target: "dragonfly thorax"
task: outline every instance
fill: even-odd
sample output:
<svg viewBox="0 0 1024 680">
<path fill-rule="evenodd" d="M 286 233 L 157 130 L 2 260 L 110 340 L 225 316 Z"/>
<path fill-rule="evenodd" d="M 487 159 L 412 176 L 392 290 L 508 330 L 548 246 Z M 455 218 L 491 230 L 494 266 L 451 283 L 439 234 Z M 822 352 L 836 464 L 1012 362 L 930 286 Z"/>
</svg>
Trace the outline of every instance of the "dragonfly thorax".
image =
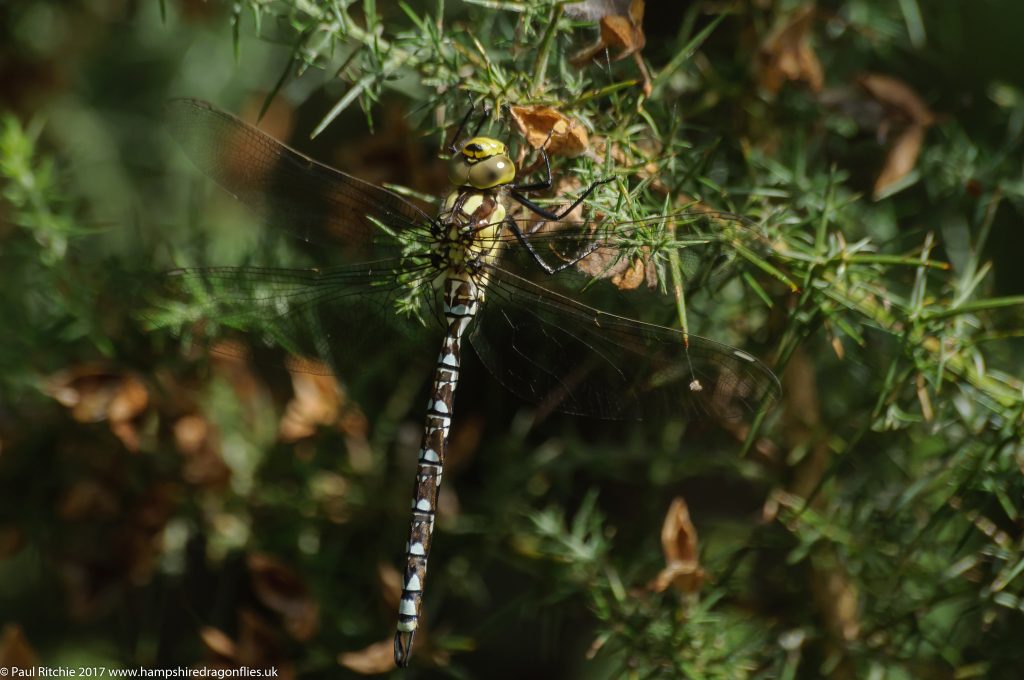
<svg viewBox="0 0 1024 680">
<path fill-rule="evenodd" d="M 476 273 L 483 265 L 497 258 L 499 239 L 507 211 L 500 201 L 496 191 L 464 189 L 449 194 L 438 217 L 434 255 L 439 261 L 440 267 L 449 273 L 461 276 L 467 273 Z"/>
<path fill-rule="evenodd" d="M 516 168 L 509 156 L 506 145 L 498 140 L 486 137 L 473 137 L 465 142 L 453 157 L 449 169 L 449 180 L 457 187 L 470 187 L 481 190 L 489 189 L 511 183 L 515 179 Z"/>
</svg>

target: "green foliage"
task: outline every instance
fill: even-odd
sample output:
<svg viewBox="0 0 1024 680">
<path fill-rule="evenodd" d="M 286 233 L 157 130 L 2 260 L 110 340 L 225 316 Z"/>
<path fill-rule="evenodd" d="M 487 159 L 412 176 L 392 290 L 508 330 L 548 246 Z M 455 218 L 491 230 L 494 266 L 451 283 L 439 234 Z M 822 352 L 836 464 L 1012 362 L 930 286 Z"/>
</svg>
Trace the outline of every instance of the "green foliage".
<svg viewBox="0 0 1024 680">
<path fill-rule="evenodd" d="M 754 678 L 1016 678 L 1024 664 L 1017 637 L 1024 622 L 1022 432 L 1020 223 L 1024 200 L 1024 83 L 1011 64 L 1020 62 L 1016 3 L 823 2 L 799 40 L 805 70 L 772 87 L 766 74 L 775 39 L 801 10 L 794 2 L 648 6 L 642 57 L 651 74 L 647 95 L 637 61 L 603 56 L 578 66 L 570 58 L 595 37 L 594 25 L 563 2 L 374 3 L 249 0 L 224 9 L 171 2 L 117 24 L 89 4 L 27 3 L 2 15 L 0 30 L 24 80 L 0 122 L 0 318 L 0 384 L 3 390 L 0 533 L 0 612 L 23 627 L 44 664 L 85 655 L 107 665 L 277 664 L 302 677 L 341 675 L 336 656 L 390 637 L 394 605 L 377 579 L 378 565 L 399 563 L 424 390 L 433 351 L 367 354 L 359 375 L 342 375 L 346 394 L 316 435 L 282 440 L 277 420 L 309 383 L 288 384 L 259 365 L 191 357 L 176 334 L 152 329 L 156 274 L 173 263 L 293 265 L 311 254 L 267 236 L 247 217 L 203 197 L 153 123 L 160 99 L 203 94 L 229 110 L 254 89 L 271 120 L 275 102 L 301 103 L 296 130 L 349 150 L 353 175 L 384 164 L 410 194 L 434 196 L 442 184 L 399 161 L 421 146 L 387 118 L 397 108 L 436 149 L 470 102 L 491 107 L 491 132 L 505 135 L 509 105 L 551 106 L 587 129 L 590 147 L 576 158 L 555 158 L 556 175 L 572 180 L 547 202 L 601 177 L 616 178 L 593 195 L 591 209 L 620 222 L 696 208 L 744 214 L 712 234 L 660 223 L 630 232 L 630 253 L 649 254 L 660 284 L 638 313 L 766 356 L 785 384 L 782 404 L 756 422 L 715 428 L 666 423 L 602 424 L 548 416 L 510 398 L 471 363 L 458 396 L 453 449 L 426 598 L 427 629 L 414 662 L 421 677 Z M 665 561 L 659 543 L 663 514 L 677 495 L 685 497 L 699 536 L 700 589 L 649 588 Z M 865 73 L 896 77 L 935 112 L 926 124 L 868 91 Z M 921 151 L 897 182 L 874 186 L 902 130 L 922 124 Z M 73 23 L 91 44 L 41 39 Z M 169 311 L 179 322 L 210 310 L 196 299 Z M 210 643 L 210 627 L 236 641 L 233 657 Z M 383 146 L 370 148 L 356 118 L 356 103 Z M 146 78 L 113 46 L 125 36 Z M 27 126 L 18 123 L 31 100 L 47 102 Z M 693 280 L 709 261 L 717 264 L 704 286 Z M 808 54 L 820 64 L 823 88 L 807 69 Z M 244 319 L 259 327 L 263 308 Z"/>
</svg>

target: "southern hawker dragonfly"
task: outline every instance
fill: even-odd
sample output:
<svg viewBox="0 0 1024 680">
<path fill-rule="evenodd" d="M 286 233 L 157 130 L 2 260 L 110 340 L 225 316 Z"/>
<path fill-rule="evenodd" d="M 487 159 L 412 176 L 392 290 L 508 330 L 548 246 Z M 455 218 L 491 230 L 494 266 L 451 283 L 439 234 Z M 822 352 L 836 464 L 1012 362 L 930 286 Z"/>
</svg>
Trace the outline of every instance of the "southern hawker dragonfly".
<svg viewBox="0 0 1024 680">
<path fill-rule="evenodd" d="M 777 399 L 781 388 L 775 375 L 750 353 L 694 335 L 598 310 L 554 289 L 577 290 L 584 262 L 607 269 L 640 253 L 635 244 L 640 233 L 664 233 L 668 223 L 691 236 L 692 247 L 738 237 L 747 229 L 739 219 L 722 214 L 691 212 L 627 222 L 604 219 L 565 219 L 601 182 L 589 186 L 566 209 L 555 213 L 531 201 L 526 194 L 552 187 L 547 152 L 540 151 L 546 176 L 537 182 L 516 182 L 517 169 L 504 142 L 478 135 L 459 142 L 469 116 L 464 118 L 450 146 L 449 178 L 453 187 L 435 217 L 399 195 L 316 162 L 232 116 L 197 100 L 177 100 L 169 105 L 170 131 L 196 166 L 264 220 L 336 256 L 342 264 L 318 268 L 215 267 L 174 271 L 171 276 L 196 294 L 204 318 L 260 334 L 291 352 L 316 352 L 326 363 L 299 360 L 303 370 L 328 370 L 347 378 L 367 360 L 360 342 L 370 338 L 378 355 L 397 352 L 372 324 L 389 324 L 398 339 L 402 323 L 437 322 L 444 333 L 434 374 L 419 457 L 394 651 L 397 665 L 407 666 L 418 626 L 439 490 L 461 364 L 462 338 L 467 336 L 484 364 L 503 385 L 518 396 L 563 412 L 608 419 L 655 417 L 733 419 L 753 414 Z M 514 207 L 532 216 L 514 218 Z"/>
</svg>

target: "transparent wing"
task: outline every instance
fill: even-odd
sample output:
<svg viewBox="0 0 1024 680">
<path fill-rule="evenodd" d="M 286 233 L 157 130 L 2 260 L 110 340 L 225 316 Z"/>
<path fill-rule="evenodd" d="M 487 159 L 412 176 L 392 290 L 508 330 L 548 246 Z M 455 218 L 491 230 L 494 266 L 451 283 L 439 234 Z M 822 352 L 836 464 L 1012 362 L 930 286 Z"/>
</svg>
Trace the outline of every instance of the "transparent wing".
<svg viewBox="0 0 1024 680">
<path fill-rule="evenodd" d="M 266 223 L 283 229 L 304 240 L 332 246 L 343 246 L 341 257 L 351 261 L 381 252 L 374 244 L 396 243 L 377 223 L 408 238 L 429 241 L 430 217 L 416 206 L 392 192 L 341 172 L 307 157 L 233 116 L 197 99 L 177 99 L 167 105 L 168 128 L 187 155 L 200 170 L 252 210 Z"/>
<path fill-rule="evenodd" d="M 217 267 L 174 270 L 167 275 L 168 292 L 159 310 L 151 315 L 151 322 L 207 347 L 214 353 L 285 365 L 290 370 L 352 377 L 377 357 L 392 357 L 418 338 L 417 328 L 435 314 L 436 300 L 430 280 L 435 273 L 432 268 L 395 259 L 349 266 L 302 270 L 259 267 Z M 275 347 L 285 351 L 289 356 L 269 356 Z"/>
<path fill-rule="evenodd" d="M 567 413 L 610 419 L 657 417 L 736 419 L 770 406 L 780 395 L 780 385 L 772 371 L 750 354 L 736 348 L 665 327 L 644 323 L 594 309 L 544 288 L 498 266 L 487 268 L 488 296 L 469 338 L 484 364 L 505 387 L 522 398 Z"/>
<path fill-rule="evenodd" d="M 764 260 L 771 251 L 770 243 L 754 222 L 733 213 L 688 210 L 644 219 L 624 221 L 598 216 L 582 220 L 554 222 L 527 216 L 511 219 L 497 240 L 503 244 L 504 267 L 530 278 L 545 271 L 538 259 L 553 269 L 569 266 L 590 277 L 603 278 L 622 276 L 636 261 L 649 262 L 657 249 L 671 250 L 678 254 L 686 291 L 713 289 L 726 280 L 741 260 Z M 655 284 L 652 268 L 648 267 L 646 283 Z"/>
</svg>

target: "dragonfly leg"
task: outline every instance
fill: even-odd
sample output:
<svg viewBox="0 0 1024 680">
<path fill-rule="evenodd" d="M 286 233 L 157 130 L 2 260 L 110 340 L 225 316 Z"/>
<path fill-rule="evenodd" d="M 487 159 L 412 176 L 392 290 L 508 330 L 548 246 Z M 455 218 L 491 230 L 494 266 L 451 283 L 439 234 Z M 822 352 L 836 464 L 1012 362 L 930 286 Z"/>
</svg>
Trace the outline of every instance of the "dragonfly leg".
<svg viewBox="0 0 1024 680">
<path fill-rule="evenodd" d="M 534 260 L 544 271 L 550 275 L 555 274 L 576 264 L 586 257 L 594 252 L 600 245 L 598 242 L 592 242 L 578 252 L 570 259 L 555 266 L 548 264 L 540 255 L 529 240 L 529 237 L 523 233 L 513 219 L 509 218 L 507 221 L 511 230 L 519 242 L 527 251 Z"/>
<path fill-rule="evenodd" d="M 447 147 L 450 154 L 454 155 L 458 152 L 457 144 L 468 121 L 476 108 L 472 105 L 472 100 L 470 100 L 470 107 L 458 125 Z"/>
<path fill-rule="evenodd" d="M 458 145 L 467 124 L 476 110 L 476 106 L 473 102 L 472 95 L 469 98 L 469 108 L 459 123 L 447 146 L 449 153 L 454 155 L 459 152 Z M 482 112 L 481 120 L 477 125 L 472 136 L 476 136 L 486 120 L 490 113 L 490 109 L 485 107 Z"/>
<path fill-rule="evenodd" d="M 459 152 L 458 144 L 467 125 L 470 119 L 475 112 L 476 108 L 472 101 L 472 97 L 470 97 L 470 106 L 467 112 L 463 117 L 451 138 L 450 142 L 447 147 L 450 154 L 454 155 Z M 481 118 L 475 127 L 471 137 L 477 136 L 491 113 L 491 109 L 485 106 L 481 112 Z"/>
<path fill-rule="evenodd" d="M 541 147 L 540 153 L 545 165 L 545 179 L 537 182 L 526 184 L 513 184 L 510 189 L 517 192 L 529 192 L 550 189 L 553 182 L 549 156 L 545 148 Z"/>
<path fill-rule="evenodd" d="M 560 221 L 585 200 L 597 187 L 610 182 L 614 180 L 614 177 L 607 177 L 594 182 L 585 189 L 576 200 L 561 212 L 557 213 L 548 210 L 538 205 L 520 193 L 522 189 L 512 188 L 509 194 L 512 198 L 534 213 L 550 221 Z"/>
</svg>

